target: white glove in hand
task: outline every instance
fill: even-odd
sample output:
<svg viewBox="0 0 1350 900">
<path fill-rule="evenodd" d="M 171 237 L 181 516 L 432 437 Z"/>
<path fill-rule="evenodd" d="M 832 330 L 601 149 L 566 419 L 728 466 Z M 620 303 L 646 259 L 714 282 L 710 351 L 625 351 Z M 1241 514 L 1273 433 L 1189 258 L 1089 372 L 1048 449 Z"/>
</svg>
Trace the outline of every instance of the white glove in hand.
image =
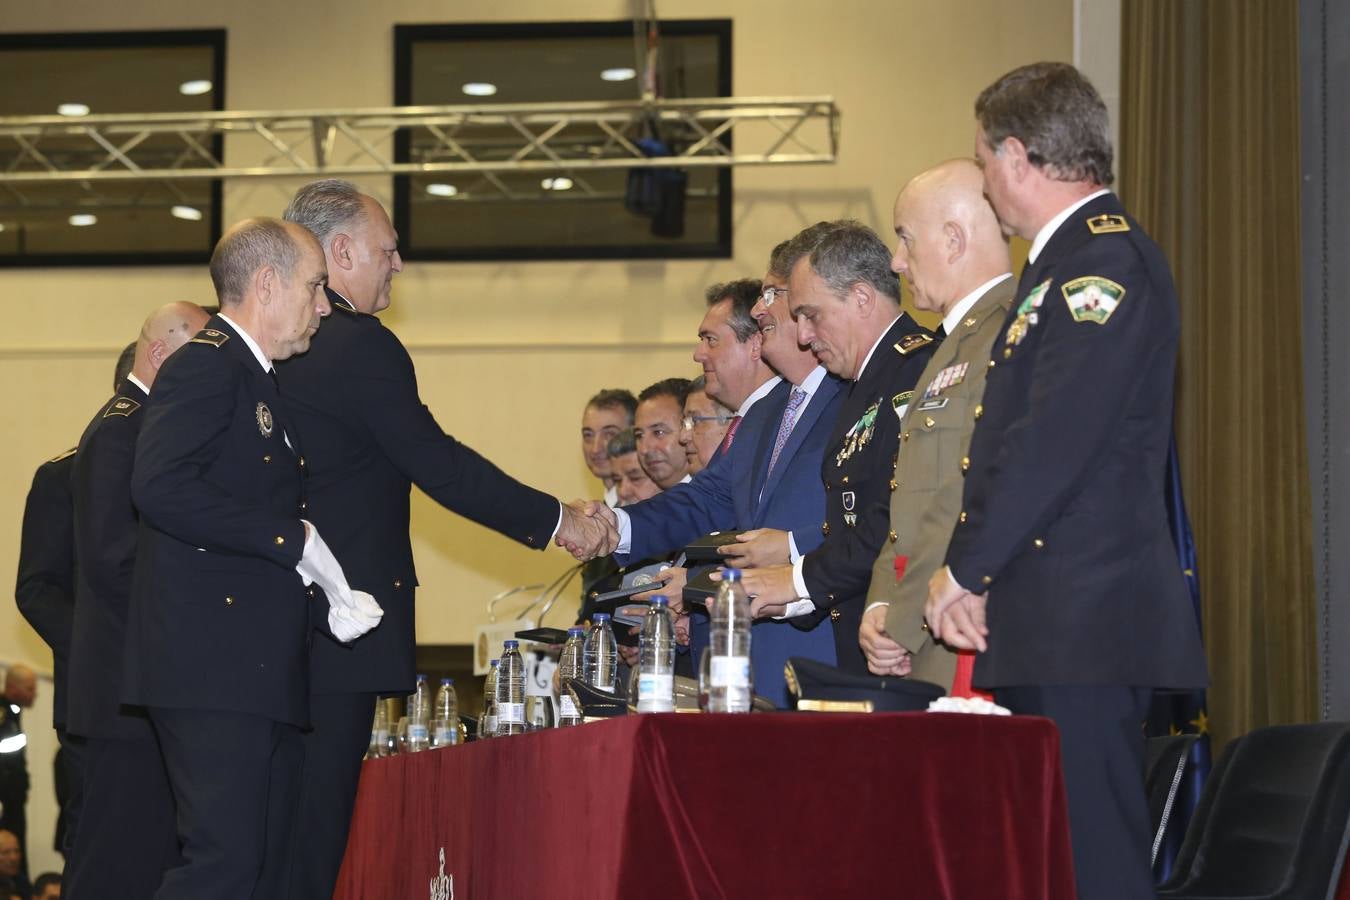
<svg viewBox="0 0 1350 900">
<path fill-rule="evenodd" d="M 329 627 L 335 637 L 342 642 L 350 642 L 378 625 L 383 613 L 382 609 L 370 593 L 351 590 L 340 565 L 312 523 L 308 523 L 309 531 L 301 559 L 296 568 L 306 585 L 315 583 L 323 590 L 330 606 L 328 617 Z"/>
</svg>

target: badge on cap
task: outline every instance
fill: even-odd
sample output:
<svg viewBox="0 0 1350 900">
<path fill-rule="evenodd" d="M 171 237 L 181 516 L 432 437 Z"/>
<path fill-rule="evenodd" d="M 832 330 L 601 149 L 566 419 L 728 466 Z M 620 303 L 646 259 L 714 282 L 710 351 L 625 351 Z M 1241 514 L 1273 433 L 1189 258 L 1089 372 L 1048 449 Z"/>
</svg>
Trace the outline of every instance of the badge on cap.
<svg viewBox="0 0 1350 900">
<path fill-rule="evenodd" d="M 1125 295 L 1127 289 L 1112 280 L 1099 276 L 1086 276 L 1066 283 L 1062 289 L 1070 312 L 1075 322 L 1092 322 L 1096 324 L 1105 324 Z"/>
<path fill-rule="evenodd" d="M 256 418 L 261 435 L 266 438 L 272 435 L 274 428 L 274 423 L 272 414 L 268 406 L 263 402 L 258 402 L 256 410 Z"/>
</svg>

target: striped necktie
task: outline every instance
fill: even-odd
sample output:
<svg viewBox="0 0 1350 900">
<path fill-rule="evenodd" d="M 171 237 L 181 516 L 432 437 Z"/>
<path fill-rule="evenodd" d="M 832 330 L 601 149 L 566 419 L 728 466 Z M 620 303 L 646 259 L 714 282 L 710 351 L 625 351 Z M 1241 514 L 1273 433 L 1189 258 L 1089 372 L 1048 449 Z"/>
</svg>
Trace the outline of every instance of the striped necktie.
<svg viewBox="0 0 1350 900">
<path fill-rule="evenodd" d="M 739 415 L 735 415 L 732 419 L 725 435 L 719 448 L 719 453 L 724 454 L 730 449 L 736 432 L 743 418 Z"/>
</svg>

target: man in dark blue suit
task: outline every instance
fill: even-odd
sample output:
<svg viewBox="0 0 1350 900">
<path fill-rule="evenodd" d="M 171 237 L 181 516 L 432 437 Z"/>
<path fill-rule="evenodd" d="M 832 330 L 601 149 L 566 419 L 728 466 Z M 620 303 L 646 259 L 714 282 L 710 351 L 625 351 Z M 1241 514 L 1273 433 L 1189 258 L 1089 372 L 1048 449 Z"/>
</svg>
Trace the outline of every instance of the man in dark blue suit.
<svg viewBox="0 0 1350 900">
<path fill-rule="evenodd" d="M 396 234 L 382 205 L 346 181 L 324 180 L 302 187 L 288 206 L 284 216 L 315 234 L 325 254 L 333 313 L 310 352 L 280 367 L 280 385 L 309 449 L 308 515 L 331 543 L 355 587 L 375 593 L 387 612 L 379 629 L 348 647 L 321 636 L 315 639 L 310 668 L 312 729 L 305 734 L 300 807 L 291 851 L 290 897 L 330 899 L 345 848 L 361 763 L 368 743 L 376 696 L 414 690 L 414 597 L 417 581 L 408 529 L 411 484 L 445 507 L 529 547 L 543 549 L 555 535 L 583 543 L 592 555 L 612 549 L 613 539 L 598 522 L 513 479 L 482 456 L 445 433 L 420 398 L 412 360 L 397 336 L 374 315 L 390 306 L 393 277 L 403 270 Z"/>
<path fill-rule="evenodd" d="M 979 650 L 972 679 L 1014 713 L 1048 716 L 1059 728 L 1078 892 L 1081 900 L 1152 897 L 1149 817 L 1142 777 L 1143 729 L 1153 688 L 1200 689 L 1208 682 L 1197 622 L 1170 535 L 1164 490 L 1179 336 L 1179 305 L 1168 265 L 1160 250 L 1110 192 L 1112 154 L 1106 106 L 1088 80 L 1067 63 L 1038 63 L 1007 73 L 977 99 L 976 153 L 984 172 L 984 189 L 1005 228 L 1032 242 L 1015 298 L 995 343 L 982 403 L 976 410 L 962 505 L 942 567 L 931 576 L 925 614 L 933 636 L 956 648 Z"/>
<path fill-rule="evenodd" d="M 209 268 L 222 312 L 161 367 L 137 439 L 130 491 L 141 518 L 127 630 L 123 702 L 147 708 L 162 750 L 177 806 L 177 826 L 185 863 L 165 874 L 156 900 L 233 900 L 279 896 L 280 838 L 289 832 L 299 775 L 300 729 L 308 723 L 308 650 L 314 624 L 303 578 L 320 581 L 332 610 L 361 610 L 317 530 L 304 520 L 302 440 L 272 377 L 272 362 L 305 351 L 329 308 L 323 252 L 305 228 L 273 219 L 249 219 L 220 238 Z M 378 622 L 377 608 L 358 624 L 366 629 Z M 344 625 L 329 612 L 330 628 Z"/>
<path fill-rule="evenodd" d="M 809 552 L 820 543 L 819 522 L 824 513 L 825 497 L 819 469 L 841 400 L 841 383 L 826 373 L 809 349 L 801 347 L 784 299 L 786 276 L 792 265 L 787 242 L 776 249 L 750 315 L 757 325 L 761 354 L 784 379 L 745 413 L 733 445 L 688 484 L 680 485 L 651 500 L 615 511 L 621 533 L 621 549 L 639 555 L 656 546 L 680 546 L 714 529 L 747 531 L 745 542 L 726 548 L 730 565 L 788 564 L 793 555 Z M 802 656 L 833 664 L 835 655 L 831 625 L 817 621 L 815 629 L 802 630 L 785 621 L 763 618 L 754 623 L 752 657 L 755 691 L 781 707 L 788 703 L 783 666 L 789 656 Z M 698 628 L 692 630 L 691 645 L 696 653 L 702 644 Z M 684 580 L 677 574 L 665 591 L 678 592 Z"/>
<path fill-rule="evenodd" d="M 127 616 L 139 524 L 130 489 L 136 444 L 151 386 L 163 362 L 205 326 L 209 316 L 196 304 L 181 302 L 161 307 L 146 320 L 136 345 L 133 369 L 95 415 L 81 438 L 72 477 L 78 579 L 69 674 L 69 729 L 86 741 L 81 823 L 66 867 L 65 895 L 97 897 L 112 883 L 127 900 L 150 899 L 178 855 L 174 804 L 165 767 L 145 710 L 123 708 L 120 701 Z"/>
</svg>

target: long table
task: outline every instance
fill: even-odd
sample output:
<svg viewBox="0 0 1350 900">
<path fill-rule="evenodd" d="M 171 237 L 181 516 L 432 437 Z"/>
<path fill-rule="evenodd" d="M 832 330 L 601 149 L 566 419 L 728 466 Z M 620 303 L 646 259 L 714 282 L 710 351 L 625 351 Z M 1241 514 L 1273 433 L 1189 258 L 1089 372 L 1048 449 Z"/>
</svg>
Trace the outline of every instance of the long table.
<svg viewBox="0 0 1350 900">
<path fill-rule="evenodd" d="M 929 713 L 871 715 L 781 713 L 748 715 L 671 714 L 634 716 L 366 762 L 336 898 L 340 900 L 507 898 L 807 898 L 880 897 L 1060 900 L 1073 897 L 1072 866 L 1057 733 L 1048 719 Z"/>
</svg>

